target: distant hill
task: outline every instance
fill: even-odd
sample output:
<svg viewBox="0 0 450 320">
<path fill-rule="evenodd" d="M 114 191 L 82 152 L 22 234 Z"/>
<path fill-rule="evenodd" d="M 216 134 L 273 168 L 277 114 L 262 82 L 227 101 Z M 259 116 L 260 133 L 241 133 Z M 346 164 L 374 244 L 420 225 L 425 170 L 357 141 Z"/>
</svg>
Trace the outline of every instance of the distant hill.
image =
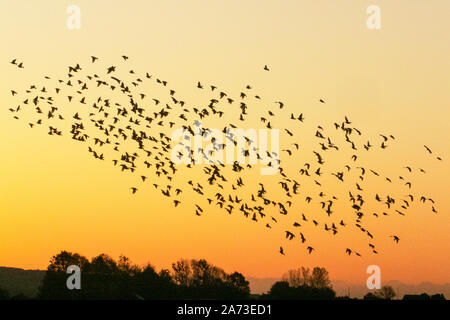
<svg viewBox="0 0 450 320">
<path fill-rule="evenodd" d="M 281 280 L 281 278 L 262 278 L 246 277 L 246 280 L 250 282 L 249 283 L 252 294 L 260 294 L 267 293 L 270 289 L 272 285 L 276 282 Z"/>
<path fill-rule="evenodd" d="M 407 284 L 397 281 L 387 281 L 381 285 L 385 285 L 392 286 L 401 299 L 406 294 L 420 294 L 425 292 L 430 295 L 434 294 L 443 293 L 447 299 L 450 299 L 450 283 L 442 284 L 435 284 L 428 282 L 424 282 L 417 284 Z M 333 288 L 336 292 L 338 296 L 344 296 L 349 295 L 354 298 L 361 298 L 369 291 L 365 285 L 354 284 L 344 281 L 334 280 L 336 281 L 332 281 Z M 253 294 L 259 294 L 266 293 L 276 281 L 280 281 L 282 278 L 260 278 L 246 277 L 250 284 L 250 288 Z"/>
<path fill-rule="evenodd" d="M 45 274 L 45 271 L 39 270 L 27 270 L 16 268 L 0 267 L 0 287 L 8 292 L 10 296 L 14 296 L 20 294 L 24 295 L 31 298 L 36 296 L 41 282 Z"/>
</svg>

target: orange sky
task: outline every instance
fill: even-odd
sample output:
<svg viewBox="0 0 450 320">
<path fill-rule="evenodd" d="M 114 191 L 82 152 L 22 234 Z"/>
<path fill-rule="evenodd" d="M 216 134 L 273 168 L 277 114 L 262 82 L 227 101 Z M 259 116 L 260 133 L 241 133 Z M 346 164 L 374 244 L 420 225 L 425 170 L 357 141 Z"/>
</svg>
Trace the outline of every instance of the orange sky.
<svg viewBox="0 0 450 320">
<path fill-rule="evenodd" d="M 0 111 L 0 177 L 0 265 L 28 268 L 45 268 L 51 256 L 63 249 L 78 252 L 89 257 L 105 252 L 116 258 L 123 253 L 139 264 L 150 262 L 159 268 L 166 267 L 179 258 L 205 258 L 228 271 L 237 270 L 249 276 L 275 277 L 296 266 L 325 266 L 333 279 L 363 282 L 367 277 L 365 270 L 369 264 L 380 265 L 383 280 L 450 282 L 450 246 L 449 153 L 450 81 L 448 1 L 361 1 L 357 3 L 330 1 L 127 1 L 74 1 L 81 7 L 82 21 L 81 30 L 67 30 L 66 23 L 68 1 L 1 1 L 0 33 L 4 45 L 0 55 L 3 67 L 0 82 L 3 102 Z M 378 133 L 392 134 L 398 139 L 386 152 L 377 151 L 361 159 L 362 163 L 389 176 L 406 175 L 404 165 L 426 169 L 427 175 L 411 174 L 415 181 L 412 192 L 417 195 L 426 194 L 437 202 L 438 215 L 433 214 L 428 206 L 414 203 L 405 217 L 392 215 L 382 220 L 369 217 L 367 222 L 375 235 L 379 256 L 370 255 L 365 237 L 354 228 L 348 228 L 336 237 L 307 227 L 308 239 L 318 251 L 308 256 L 300 243 L 283 240 L 286 221 L 297 220 L 300 211 L 311 217 L 318 212 L 305 206 L 303 199 L 295 202 L 291 215 L 269 233 L 262 223 L 252 223 L 237 213 L 231 216 L 213 208 L 200 218 L 194 215 L 188 194 L 178 209 L 149 184 L 132 197 L 128 188 L 136 183 L 136 178 L 90 157 L 84 144 L 75 143 L 68 137 L 50 137 L 45 130 L 30 130 L 25 121 L 13 120 L 8 108 L 17 106 L 17 98 L 10 95 L 10 88 L 21 90 L 32 83 L 43 84 L 43 74 L 58 78 L 66 74 L 67 66 L 79 62 L 88 69 L 91 55 L 98 56 L 103 67 L 119 63 L 122 53 L 130 56 L 129 67 L 140 72 L 147 71 L 164 79 L 192 106 L 204 102 L 195 87 L 198 80 L 216 85 L 237 96 L 248 83 L 265 101 L 251 105 L 262 110 L 273 110 L 272 101 L 284 100 L 288 112 L 305 113 L 305 129 L 298 131 L 300 144 L 311 152 L 314 129 L 320 123 L 331 134 L 334 121 L 341 121 L 346 114 L 370 140 L 376 141 Z M 400 198 L 409 192 L 405 186 L 392 187 L 374 178 L 367 178 L 365 191 L 398 194 Z M 382 29 L 375 31 L 366 29 L 366 8 L 371 4 L 380 5 L 382 15 Z M 284 159 L 285 167 L 294 175 L 306 161 L 315 161 L 309 153 L 304 159 Z M 348 151 L 326 158 L 331 167 L 343 166 L 352 154 Z M 329 177 L 324 179 L 329 193 L 342 194 L 345 203 L 347 191 Z M 246 177 L 254 190 L 259 179 L 275 185 L 276 179 L 256 176 Z M 352 247 L 364 253 L 362 258 L 344 255 L 345 247 Z M 445 160 L 440 162 L 426 155 L 424 143 Z M 19 70 L 8 63 L 13 58 L 24 61 L 25 69 Z M 342 211 L 335 213 L 351 223 L 353 212 Z M 287 120 L 275 120 L 277 128 L 292 126 Z M 260 126 L 253 118 L 245 123 L 246 128 Z M 397 233 L 402 241 L 397 245 L 388 237 Z M 289 254 L 282 256 L 277 252 L 281 243 Z M 272 68 L 268 74 L 261 69 L 266 63 Z M 325 105 L 317 103 L 320 97 L 328 101 Z M 373 203 L 369 209 L 378 210 Z"/>
</svg>

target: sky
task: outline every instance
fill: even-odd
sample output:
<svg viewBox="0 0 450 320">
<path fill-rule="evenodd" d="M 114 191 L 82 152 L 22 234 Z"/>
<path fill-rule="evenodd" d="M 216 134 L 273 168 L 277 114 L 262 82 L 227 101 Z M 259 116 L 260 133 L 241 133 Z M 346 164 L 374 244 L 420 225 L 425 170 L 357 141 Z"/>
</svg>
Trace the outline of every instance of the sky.
<svg viewBox="0 0 450 320">
<path fill-rule="evenodd" d="M 0 85 L 2 101 L 0 112 L 0 265 L 34 269 L 45 269 L 51 256 L 62 250 L 77 252 L 89 257 L 105 252 L 115 258 L 123 254 L 140 264 L 150 262 L 158 268 L 167 268 L 179 258 L 204 258 L 228 271 L 238 271 L 251 277 L 278 277 L 291 268 L 322 266 L 328 269 L 332 278 L 358 283 L 366 282 L 368 265 L 380 265 L 383 280 L 397 280 L 410 283 L 426 281 L 441 283 L 450 282 L 450 197 L 450 132 L 447 127 L 450 116 L 450 43 L 448 39 L 450 3 L 446 0 L 348 1 L 313 0 L 307 1 L 178 0 L 158 1 L 47 1 L 6 0 L 0 3 L 1 70 Z M 408 165 L 414 168 L 413 193 L 434 198 L 439 213 L 435 214 L 416 200 L 404 217 L 392 215 L 382 220 L 369 217 L 380 255 L 369 254 L 366 238 L 352 228 L 335 237 L 306 227 L 316 251 L 309 256 L 299 243 L 285 240 L 283 225 L 268 232 L 262 223 L 253 223 L 237 213 L 230 215 L 213 208 L 201 217 L 195 216 L 189 194 L 177 208 L 149 185 L 132 197 L 128 188 L 136 182 L 136 177 L 122 173 L 111 165 L 92 158 L 86 151 L 86 145 L 74 142 L 68 137 L 51 137 L 43 130 L 31 130 L 25 121 L 14 120 L 8 110 L 19 103 L 9 92 L 13 88 L 20 92 L 32 83 L 42 84 L 44 75 L 57 78 L 67 73 L 67 66 L 78 63 L 90 69 L 90 55 L 96 55 L 103 66 L 119 64 L 123 54 L 129 56 L 128 65 L 136 71 L 149 72 L 167 81 L 190 104 L 204 103 L 196 88 L 197 81 L 218 86 L 237 95 L 249 83 L 267 102 L 253 105 L 262 110 L 273 108 L 272 101 L 283 101 L 287 109 L 297 114 L 302 112 L 308 121 L 299 141 L 308 150 L 313 136 L 305 136 L 318 124 L 323 124 L 331 132 L 334 123 L 348 116 L 357 127 L 375 141 L 380 133 L 392 134 L 397 138 L 386 152 L 378 151 L 360 161 L 395 178 Z M 409 192 L 403 185 L 390 186 L 372 177 L 366 182 L 368 191 L 405 195 Z M 81 29 L 68 30 L 66 8 L 74 3 L 81 8 Z M 381 30 L 369 30 L 366 25 L 369 5 L 378 5 L 381 10 Z M 304 159 L 284 159 L 290 172 L 299 172 Z M 294 202 L 293 219 L 302 211 L 310 217 L 317 212 Z M 331 177 L 325 177 L 329 192 L 343 191 Z M 424 143 L 445 160 L 437 161 L 425 152 Z M 345 157 L 332 156 L 329 163 L 336 166 L 351 156 L 345 153 Z M 346 246 L 365 254 L 361 257 L 344 255 Z M 256 188 L 259 180 L 271 177 L 248 176 L 248 184 Z M 14 58 L 24 62 L 25 68 L 19 69 L 9 63 Z M 291 126 L 288 120 L 273 121 L 279 129 Z M 246 128 L 259 128 L 259 121 L 249 118 Z M 352 213 L 338 207 L 345 220 L 351 221 Z M 281 243 L 288 254 L 282 256 L 277 252 Z M 389 236 L 397 234 L 401 240 L 396 245 Z M 420 166 L 428 173 L 420 175 L 417 170 Z M 270 72 L 262 70 L 268 64 Z"/>
</svg>

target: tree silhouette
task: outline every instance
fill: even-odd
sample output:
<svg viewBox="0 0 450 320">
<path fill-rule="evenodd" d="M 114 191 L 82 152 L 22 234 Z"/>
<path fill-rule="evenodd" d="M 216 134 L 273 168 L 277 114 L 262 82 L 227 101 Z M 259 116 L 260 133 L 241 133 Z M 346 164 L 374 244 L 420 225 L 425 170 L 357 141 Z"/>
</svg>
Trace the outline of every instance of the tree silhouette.
<svg viewBox="0 0 450 320">
<path fill-rule="evenodd" d="M 173 274 L 173 278 L 174 280 L 178 285 L 187 287 L 191 284 L 192 276 L 192 272 L 189 261 L 187 260 L 180 260 L 175 263 L 172 264 Z"/>
<path fill-rule="evenodd" d="M 240 299 L 247 298 L 250 294 L 250 290 L 249 283 L 241 273 L 235 272 L 226 276 L 226 282 L 225 282 L 228 288 L 234 293 L 236 298 L 242 298 Z"/>
<path fill-rule="evenodd" d="M 205 259 L 195 260 L 180 260 L 172 265 L 172 270 L 163 269 L 157 272 L 155 268 L 149 264 L 143 267 L 132 264 L 127 257 L 121 255 L 118 261 L 105 254 L 101 254 L 89 260 L 79 254 L 62 251 L 61 253 L 52 257 L 41 285 L 38 298 L 43 299 L 147 299 L 155 300 L 160 299 L 247 299 L 250 295 L 249 283 L 242 274 L 236 272 L 229 274 L 220 268 L 210 264 Z M 66 283 L 68 276 L 66 270 L 71 265 L 78 265 L 81 270 L 82 290 L 68 290 Z"/>
<path fill-rule="evenodd" d="M 262 297 L 264 299 L 280 299 L 295 300 L 299 299 L 324 300 L 334 299 L 336 295 L 331 286 L 331 282 L 329 279 L 328 271 L 324 268 L 316 267 L 311 272 L 309 268 L 299 267 L 301 268 L 290 270 L 283 275 L 283 280 L 275 283 L 267 294 Z"/>
<path fill-rule="evenodd" d="M 120 256 L 117 261 L 106 254 L 101 254 L 89 260 L 80 254 L 63 251 L 52 257 L 39 289 L 38 299 L 101 300 L 128 300 L 135 299 L 148 300 L 171 299 L 212 299 L 231 300 L 235 299 L 288 300 L 348 300 L 350 297 L 336 297 L 336 293 L 332 288 L 328 272 L 325 268 L 316 267 L 312 269 L 302 267 L 288 271 L 283 275 L 282 281 L 275 282 L 266 294 L 250 296 L 250 290 L 249 283 L 240 272 L 227 273 L 222 269 L 209 263 L 205 259 L 191 260 L 182 259 L 172 264 L 171 270 L 163 269 L 158 272 L 150 263 L 142 267 L 134 264 L 125 256 Z M 66 283 L 69 276 L 66 272 L 67 268 L 72 265 L 80 266 L 81 273 L 81 290 L 69 290 Z M 364 300 L 390 300 L 396 296 L 392 287 L 385 286 L 378 290 L 370 292 L 364 296 Z M 429 295 L 424 293 L 420 295 L 404 295 L 403 300 L 445 300 L 444 294 Z M 25 295 L 19 294 L 11 297 L 7 291 L 0 288 L 0 300 L 9 299 L 28 299 Z"/>
<path fill-rule="evenodd" d="M 78 265 L 82 271 L 89 263 L 88 259 L 76 253 L 74 254 L 63 250 L 62 252 L 54 256 L 50 259 L 50 263 L 39 290 L 38 298 L 43 299 L 78 299 L 82 298 L 82 294 L 78 290 L 72 291 L 68 290 L 66 285 L 67 275 L 66 271 L 69 266 L 74 265 Z"/>
<path fill-rule="evenodd" d="M 291 287 L 296 287 L 304 285 L 309 285 L 309 283 L 311 275 L 310 269 L 302 266 L 302 267 L 295 269 L 288 270 L 282 277 L 282 280 L 288 282 Z"/>
<path fill-rule="evenodd" d="M 63 251 L 57 255 L 53 256 L 50 261 L 50 265 L 48 267 L 48 271 L 55 272 L 66 272 L 67 268 L 71 265 L 76 265 L 82 268 L 89 263 L 88 259 L 76 253 L 72 253 L 65 251 Z"/>
<path fill-rule="evenodd" d="M 289 286 L 292 287 L 307 286 L 315 288 L 326 288 L 331 287 L 331 283 L 328 271 L 324 268 L 319 267 L 315 267 L 312 271 L 309 268 L 302 267 L 290 270 L 283 275 L 282 280 L 288 282 Z"/>
<path fill-rule="evenodd" d="M 176 284 L 174 283 L 169 271 L 167 270 L 161 270 L 158 274 L 152 265 L 148 265 L 143 268 L 142 272 L 138 273 L 135 279 L 134 284 L 135 292 L 132 298 L 139 298 L 149 300 L 168 299 L 172 299 L 176 298 Z"/>
<path fill-rule="evenodd" d="M 283 300 L 330 300 L 335 299 L 336 295 L 332 288 L 328 287 L 324 288 L 315 288 L 307 285 L 303 285 L 295 287 L 291 287 L 287 281 L 277 281 L 271 288 L 269 292 L 261 297 L 262 299 Z"/>
<path fill-rule="evenodd" d="M 269 298 L 278 297 L 288 299 L 292 299 L 296 297 L 292 296 L 293 291 L 291 289 L 294 287 L 291 287 L 287 281 L 278 281 L 273 284 L 268 294 Z"/>
<path fill-rule="evenodd" d="M 383 286 L 383 287 L 375 292 L 375 295 L 381 299 L 388 300 L 389 300 L 393 299 L 396 295 L 395 291 L 394 290 L 391 286 Z"/>
<path fill-rule="evenodd" d="M 198 299 L 244 299 L 249 297 L 250 293 L 249 283 L 242 274 L 235 272 L 231 274 L 227 274 L 224 270 L 210 264 L 205 259 L 194 260 L 180 260 L 172 265 L 172 276 L 175 282 L 178 286 L 179 295 L 183 297 L 190 297 Z"/>
<path fill-rule="evenodd" d="M 320 289 L 331 288 L 331 282 L 329 278 L 329 274 L 327 270 L 324 268 L 319 267 L 315 267 L 312 272 L 312 273 L 309 284 L 311 287 Z"/>
</svg>

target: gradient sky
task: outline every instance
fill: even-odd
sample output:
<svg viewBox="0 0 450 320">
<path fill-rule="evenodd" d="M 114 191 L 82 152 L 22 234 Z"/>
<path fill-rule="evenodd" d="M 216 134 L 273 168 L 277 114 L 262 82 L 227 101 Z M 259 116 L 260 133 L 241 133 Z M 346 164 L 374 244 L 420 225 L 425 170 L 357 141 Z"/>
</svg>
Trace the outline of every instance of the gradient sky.
<svg viewBox="0 0 450 320">
<path fill-rule="evenodd" d="M 301 266 L 325 266 L 333 279 L 365 283 L 367 266 L 374 264 L 381 266 L 382 280 L 397 280 L 413 283 L 424 281 L 450 282 L 450 178 L 450 133 L 448 126 L 450 115 L 450 42 L 448 37 L 450 4 L 447 0 L 347 1 L 316 0 L 268 1 L 219 0 L 114 1 L 110 0 L 40 1 L 7 0 L 0 3 L 0 33 L 3 45 L 0 52 L 2 105 L 0 109 L 0 265 L 27 268 L 46 268 L 50 257 L 61 250 L 75 251 L 90 257 L 105 252 L 116 258 L 123 253 L 139 264 L 150 262 L 158 268 L 168 267 L 179 258 L 204 258 L 228 271 L 238 270 L 248 276 L 277 277 L 289 269 Z M 396 135 L 396 144 L 386 153 L 379 152 L 366 161 L 372 167 L 394 175 L 406 165 L 425 168 L 427 175 L 415 175 L 414 194 L 427 194 L 437 202 L 438 215 L 432 214 L 427 206 L 413 205 L 406 217 L 394 217 L 373 223 L 380 255 L 365 254 L 362 258 L 348 257 L 342 252 L 346 246 L 367 248 L 366 242 L 356 231 L 345 232 L 336 240 L 322 231 L 310 235 L 318 252 L 309 256 L 301 246 L 283 240 L 283 228 L 268 233 L 262 224 L 251 223 L 236 213 L 230 216 L 218 210 L 211 210 L 201 218 L 194 215 L 187 199 L 178 209 L 150 187 L 132 197 L 128 189 L 136 179 L 90 157 L 85 146 L 65 137 L 54 139 L 44 131 L 30 130 L 25 122 L 13 120 L 8 109 L 17 105 L 9 90 L 24 88 L 31 83 L 41 84 L 43 75 L 58 77 L 66 73 L 67 66 L 78 62 L 84 66 L 89 64 L 91 55 L 99 56 L 104 65 L 117 64 L 122 54 L 130 56 L 130 66 L 136 70 L 147 71 L 169 81 L 170 85 L 190 103 L 198 103 L 197 81 L 215 84 L 236 95 L 249 83 L 268 101 L 282 100 L 295 113 L 303 112 L 313 128 L 317 124 L 331 125 L 346 115 L 366 134 L 373 137 L 382 132 Z M 382 29 L 375 31 L 366 29 L 366 8 L 373 3 L 381 7 Z M 72 3 L 81 7 L 81 30 L 68 30 L 66 9 Z M 424 143 L 445 160 L 439 163 L 425 153 Z M 26 68 L 19 70 L 8 63 L 14 58 L 24 62 Z M 378 190 L 386 187 L 373 179 L 370 190 Z M 299 161 L 288 160 L 291 170 L 298 171 Z M 277 251 L 281 242 L 289 254 L 282 257 Z M 402 240 L 396 246 L 389 236 L 397 233 Z M 270 74 L 261 70 L 265 63 L 271 67 Z M 317 104 L 318 98 L 325 98 L 327 105 Z M 397 193 L 409 192 L 398 188 Z"/>
</svg>

